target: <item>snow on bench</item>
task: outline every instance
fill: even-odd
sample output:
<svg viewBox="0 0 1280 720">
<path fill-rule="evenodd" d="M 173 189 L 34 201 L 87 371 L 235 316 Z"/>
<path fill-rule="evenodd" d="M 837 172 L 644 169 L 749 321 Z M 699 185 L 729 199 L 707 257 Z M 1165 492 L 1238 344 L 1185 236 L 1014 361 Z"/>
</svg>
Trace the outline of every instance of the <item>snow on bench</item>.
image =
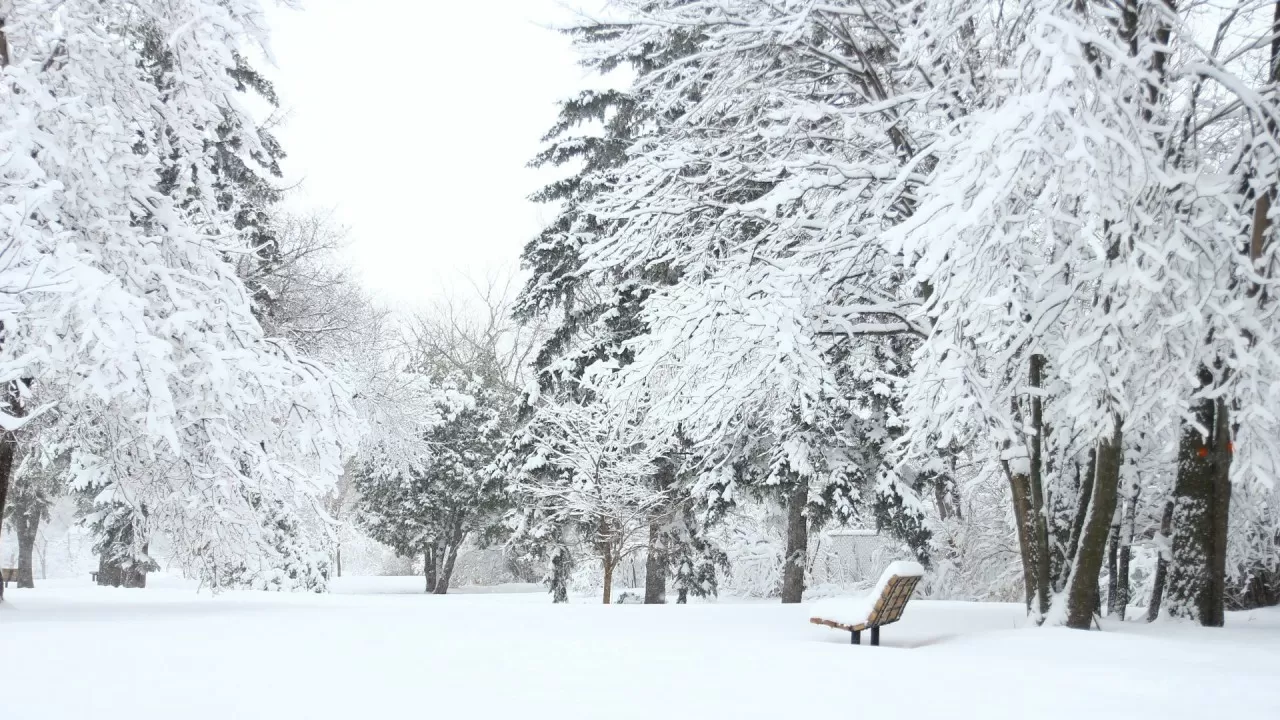
<svg viewBox="0 0 1280 720">
<path fill-rule="evenodd" d="M 871 645 L 879 646 L 879 627 L 899 620 L 907 603 L 924 573 L 923 567 L 919 563 L 908 561 L 898 561 L 890 564 L 882 574 L 876 585 L 867 596 L 855 598 L 832 598 L 819 601 L 812 606 L 810 623 L 851 631 L 851 644 L 860 644 L 860 631 L 871 628 Z"/>
</svg>

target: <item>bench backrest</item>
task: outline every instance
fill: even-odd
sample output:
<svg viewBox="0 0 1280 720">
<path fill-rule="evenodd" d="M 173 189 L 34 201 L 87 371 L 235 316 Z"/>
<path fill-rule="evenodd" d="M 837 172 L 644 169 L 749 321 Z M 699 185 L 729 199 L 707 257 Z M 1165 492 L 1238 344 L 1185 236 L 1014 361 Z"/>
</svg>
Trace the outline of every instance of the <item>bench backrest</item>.
<svg viewBox="0 0 1280 720">
<path fill-rule="evenodd" d="M 873 626 L 884 625 L 898 621 L 902 614 L 908 601 L 921 578 L 917 576 L 895 576 L 891 577 L 884 587 L 883 591 L 877 599 L 873 610 L 868 619 L 867 626 Z"/>
</svg>

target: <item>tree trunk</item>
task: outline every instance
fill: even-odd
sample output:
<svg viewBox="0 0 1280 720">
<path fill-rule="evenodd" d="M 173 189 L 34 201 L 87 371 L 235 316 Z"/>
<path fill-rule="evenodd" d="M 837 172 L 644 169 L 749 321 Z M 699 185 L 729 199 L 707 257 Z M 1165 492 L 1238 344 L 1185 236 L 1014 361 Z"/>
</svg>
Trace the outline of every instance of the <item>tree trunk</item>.
<svg viewBox="0 0 1280 720">
<path fill-rule="evenodd" d="M 15 520 L 15 531 L 17 536 L 19 547 L 17 584 L 19 588 L 34 588 L 33 555 L 39 525 L 40 515 L 39 511 L 27 511 Z"/>
<path fill-rule="evenodd" d="M 1027 611 L 1029 615 L 1035 606 L 1035 589 L 1037 585 L 1037 573 L 1035 565 L 1035 554 L 1030 530 L 1027 522 L 1032 512 L 1029 494 L 1029 483 L 1027 475 L 1014 472 L 1006 461 L 1003 465 L 1005 473 L 1010 485 L 1015 524 L 1019 545 L 1024 584 L 1024 598 Z"/>
<path fill-rule="evenodd" d="M 1061 582 L 1061 589 L 1065 590 L 1078 550 L 1080 541 L 1088 514 L 1097 471 L 1097 450 L 1090 450 L 1089 458 L 1084 480 L 1079 489 L 1076 510 L 1072 523 L 1066 554 L 1067 560 Z"/>
<path fill-rule="evenodd" d="M 462 539 L 460 538 L 450 544 L 438 574 L 437 580 L 434 590 L 434 594 L 441 595 L 447 594 Z"/>
<path fill-rule="evenodd" d="M 1230 467 L 1233 449 L 1229 421 L 1229 410 L 1225 400 L 1219 399 L 1217 403 L 1217 417 L 1218 425 L 1215 431 L 1215 446 L 1212 453 L 1215 459 L 1212 494 L 1214 504 L 1212 522 L 1213 529 L 1212 548 L 1209 565 L 1211 606 L 1206 625 L 1220 627 L 1225 626 L 1225 609 L 1227 574 L 1226 564 L 1228 548 L 1231 494 Z"/>
<path fill-rule="evenodd" d="M 1121 515 L 1122 509 L 1117 502 L 1108 534 L 1107 566 L 1108 578 L 1107 611 L 1108 616 L 1114 615 L 1117 611 L 1118 589 L 1117 577 L 1118 554 L 1120 541 L 1122 519 Z"/>
<path fill-rule="evenodd" d="M 1126 494 L 1123 518 L 1119 539 L 1119 544 L 1117 568 L 1116 601 L 1116 611 L 1121 620 L 1125 619 L 1130 601 L 1130 573 L 1131 547 L 1135 532 L 1136 518 L 1136 510 L 1139 498 L 1140 486 L 1134 481 Z"/>
<path fill-rule="evenodd" d="M 941 520 L 945 522 L 950 518 L 950 508 L 946 497 L 945 478 L 939 478 L 933 483 L 934 487 L 934 498 L 937 511 Z"/>
<path fill-rule="evenodd" d="M 1104 557 L 1109 526 L 1115 510 L 1122 457 L 1123 432 L 1120 418 L 1114 417 L 1113 437 L 1100 443 L 1096 453 L 1094 480 L 1087 513 L 1067 587 L 1066 623 L 1069 627 L 1089 630 L 1098 598 L 1098 580 Z"/>
<path fill-rule="evenodd" d="M 1031 400 L 1033 429 L 1029 483 L 1032 515 L 1030 526 L 1034 533 L 1036 595 L 1039 615 L 1043 618 L 1048 612 L 1050 597 L 1050 550 L 1043 487 L 1043 437 L 1045 433 L 1041 398 L 1039 391 L 1043 384 L 1044 356 L 1039 354 L 1033 354 L 1030 359 L 1030 385 L 1035 390 Z"/>
<path fill-rule="evenodd" d="M 666 600 L 666 585 L 668 560 L 666 546 L 665 530 L 662 524 L 654 522 L 649 525 L 648 551 L 646 563 L 644 604 L 664 604 Z"/>
<path fill-rule="evenodd" d="M 670 518 L 669 501 L 662 503 L 655 512 L 650 521 L 646 562 L 644 604 L 664 604 L 666 600 L 668 570 L 674 539 L 668 529 Z M 658 464 L 658 470 L 653 477 L 654 488 L 660 493 L 666 494 L 675 482 L 675 470 L 680 460 L 677 455 L 666 455 Z"/>
<path fill-rule="evenodd" d="M 569 575 L 572 571 L 573 565 L 573 557 L 564 547 L 556 549 L 551 559 L 552 570 L 550 580 L 550 590 L 553 596 L 553 603 L 568 603 L 568 587 Z"/>
<path fill-rule="evenodd" d="M 424 568 L 425 582 L 426 586 L 424 592 L 429 593 L 433 592 L 437 584 L 437 579 L 435 555 L 436 555 L 434 546 L 424 550 Z"/>
<path fill-rule="evenodd" d="M 341 546 L 339 545 L 336 550 L 335 558 L 336 562 L 336 576 L 341 579 L 342 575 L 342 557 Z"/>
<path fill-rule="evenodd" d="M 1121 621 L 1125 620 L 1128 606 L 1130 600 L 1129 594 L 1131 548 L 1129 544 L 1124 541 L 1122 531 L 1121 544 L 1118 552 L 1117 573 L 1117 581 L 1114 612 Z"/>
<path fill-rule="evenodd" d="M 1174 502 L 1170 501 L 1165 506 L 1162 516 L 1160 531 L 1157 543 L 1157 562 L 1153 580 L 1152 594 L 1148 602 L 1147 615 L 1147 622 L 1154 622 L 1159 616 L 1164 592 L 1167 580 L 1167 572 L 1170 561 L 1170 549 L 1169 545 Z"/>
<path fill-rule="evenodd" d="M 2 537 L 2 525 L 12 470 L 15 443 L 11 432 L 0 431 L 0 537 Z M 0 601 L 3 600 L 5 583 L 0 580 Z"/>
<path fill-rule="evenodd" d="M 0 430 L 0 538 L 3 530 L 2 524 L 12 475 L 14 457 L 16 452 L 17 439 L 14 433 Z M 14 417 L 21 417 L 23 409 L 15 382 L 4 384 L 3 394 L 7 412 Z M 7 46 L 3 45 L 5 35 L 3 31 L 3 23 L 0 19 L 0 50 L 4 50 L 1 66 L 7 63 Z M 0 602 L 4 597 L 4 582 L 0 582 Z M 3 331 L 3 323 L 0 321 L 0 331 Z"/>
<path fill-rule="evenodd" d="M 1226 527 L 1229 514 L 1230 488 L 1229 480 L 1230 446 L 1227 410 L 1224 402 L 1206 399 L 1198 402 L 1195 409 L 1197 423 L 1208 431 L 1207 437 L 1194 425 L 1184 424 L 1179 449 L 1179 458 L 1173 496 L 1171 563 L 1167 591 L 1168 610 L 1171 615 L 1190 618 L 1206 626 L 1222 626 L 1224 622 Z M 1212 372 L 1203 367 L 1200 372 L 1201 388 L 1208 388 L 1214 381 Z"/>
<path fill-rule="evenodd" d="M 610 545 L 606 544 L 603 556 L 603 604 L 607 605 L 611 603 L 612 595 L 612 591 L 613 575 L 616 562 L 613 556 L 612 550 Z"/>
<path fill-rule="evenodd" d="M 804 575 L 807 553 L 808 529 L 806 511 L 809 488 L 809 477 L 796 474 L 793 477 L 794 486 L 787 498 L 787 514 L 786 547 L 781 594 L 782 603 L 801 603 L 805 588 Z"/>
</svg>

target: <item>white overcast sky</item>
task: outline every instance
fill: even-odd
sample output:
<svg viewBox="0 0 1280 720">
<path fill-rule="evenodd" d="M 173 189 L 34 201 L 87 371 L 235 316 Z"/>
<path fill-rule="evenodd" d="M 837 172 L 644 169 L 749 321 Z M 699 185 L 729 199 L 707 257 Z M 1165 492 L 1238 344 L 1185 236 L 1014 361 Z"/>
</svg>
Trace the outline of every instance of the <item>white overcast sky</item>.
<svg viewBox="0 0 1280 720">
<path fill-rule="evenodd" d="M 539 139 L 555 118 L 557 101 L 590 83 L 564 36 L 548 28 L 567 23 L 573 15 L 557 0 L 304 0 L 302 10 L 269 9 L 275 67 L 271 71 L 289 118 L 278 134 L 288 156 L 284 169 L 289 180 L 302 182 L 289 201 L 292 207 L 332 209 L 340 223 L 350 228 L 352 258 L 368 288 L 394 305 L 416 305 L 443 294 L 469 277 L 516 269 L 520 249 L 552 214 L 525 199 L 550 176 L 524 167 L 540 146 Z M 570 6 L 598 5 L 570 0 Z"/>
</svg>

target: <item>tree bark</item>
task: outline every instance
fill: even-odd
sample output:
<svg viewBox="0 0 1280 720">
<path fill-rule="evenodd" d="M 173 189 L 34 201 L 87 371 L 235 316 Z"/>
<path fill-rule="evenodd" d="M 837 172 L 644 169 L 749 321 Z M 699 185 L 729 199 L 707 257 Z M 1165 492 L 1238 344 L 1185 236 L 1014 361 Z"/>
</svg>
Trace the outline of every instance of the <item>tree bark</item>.
<svg viewBox="0 0 1280 720">
<path fill-rule="evenodd" d="M 1196 423 L 1208 431 L 1207 437 L 1193 424 L 1184 424 L 1179 449 L 1179 461 L 1173 496 L 1171 564 L 1166 592 L 1169 613 L 1174 616 L 1191 618 L 1205 626 L 1221 627 L 1225 619 L 1225 558 L 1230 496 L 1230 437 L 1227 407 L 1222 400 L 1205 399 L 1197 402 L 1195 409 Z M 1209 388 L 1215 379 L 1209 368 L 1200 368 L 1201 388 Z"/>
<path fill-rule="evenodd" d="M 11 432 L 0 431 L 0 533 L 3 529 L 3 520 L 12 471 L 15 443 Z M 0 580 L 0 601 L 3 601 L 5 583 Z"/>
<path fill-rule="evenodd" d="M 652 522 L 649 527 L 648 548 L 646 563 L 644 604 L 664 604 L 666 600 L 666 586 L 668 558 L 667 554 L 665 532 L 663 524 L 656 522 Z"/>
<path fill-rule="evenodd" d="M 437 582 L 436 562 L 435 557 L 436 554 L 434 546 L 424 550 L 424 562 L 425 588 L 424 592 L 429 593 L 434 592 Z"/>
<path fill-rule="evenodd" d="M 1031 440 L 1030 475 L 1029 480 L 1032 518 L 1030 526 L 1034 533 L 1036 595 L 1039 615 L 1043 618 L 1048 612 L 1050 597 L 1050 551 L 1043 485 L 1043 438 L 1045 431 L 1043 419 L 1042 400 L 1039 392 L 1043 385 L 1044 355 L 1033 354 L 1030 359 L 1030 384 L 1033 389 L 1031 401 L 1033 434 Z"/>
<path fill-rule="evenodd" d="M 1168 583 L 1168 610 L 1171 615 L 1193 618 L 1205 626 L 1222 627 L 1225 622 L 1226 556 L 1231 493 L 1230 470 L 1232 447 L 1228 406 L 1223 399 L 1201 398 L 1192 408 L 1197 422 L 1204 431 L 1184 422 L 1179 449 L 1178 475 L 1175 481 L 1170 573 Z M 1270 224 L 1269 214 L 1276 187 L 1274 183 L 1260 192 L 1255 202 L 1254 216 L 1246 246 L 1246 254 L 1256 270 L 1265 271 L 1256 264 L 1265 254 Z M 1280 78 L 1280 1 L 1273 4 L 1268 80 L 1273 86 Z M 1213 386 L 1217 378 L 1209 367 L 1203 365 L 1198 372 L 1201 391 Z M 1255 283 L 1249 290 L 1249 297 L 1256 297 L 1264 289 Z M 1274 136 L 1278 130 L 1273 122 L 1267 122 L 1266 133 Z"/>
<path fill-rule="evenodd" d="M 22 588 L 34 588 L 33 555 L 40 519 L 39 511 L 28 510 L 16 518 L 14 524 L 19 546 L 17 587 Z"/>
<path fill-rule="evenodd" d="M 940 479 L 934 482 L 934 494 L 935 504 L 941 520 L 945 522 L 950 518 L 950 506 L 946 494 L 945 479 Z"/>
<path fill-rule="evenodd" d="M 1218 425 L 1215 430 L 1215 445 L 1212 452 L 1215 462 L 1212 480 L 1213 515 L 1212 522 L 1213 533 L 1209 563 L 1210 595 L 1212 602 L 1206 625 L 1220 627 L 1225 626 L 1225 609 L 1227 574 L 1226 565 L 1228 546 L 1231 495 L 1230 468 L 1232 457 L 1232 445 L 1229 421 L 1229 409 L 1225 400 L 1219 399 L 1216 404 L 1216 417 Z"/>
<path fill-rule="evenodd" d="M 604 548 L 603 559 L 603 604 L 607 605 L 611 603 L 613 576 L 616 561 L 613 557 L 611 546 L 606 544 Z"/>
<path fill-rule="evenodd" d="M 1087 513 L 1067 587 L 1066 625 L 1078 629 L 1089 629 L 1098 599 L 1098 578 L 1103 563 L 1109 526 L 1115 510 L 1122 457 L 1123 432 L 1120 417 L 1115 417 L 1112 437 L 1100 443 L 1097 449 L 1095 475 Z"/>
<path fill-rule="evenodd" d="M 561 547 L 556 549 L 551 559 L 552 570 L 550 580 L 550 590 L 553 596 L 553 603 L 568 603 L 568 586 L 569 576 L 573 567 L 573 558 L 565 548 Z"/>
<path fill-rule="evenodd" d="M 809 490 L 809 481 L 807 477 L 795 473 L 793 477 L 794 486 L 788 494 L 787 505 L 786 552 L 783 571 L 783 582 L 781 592 L 781 602 L 790 604 L 802 602 L 805 587 L 804 574 L 807 555 L 808 531 L 806 509 Z"/>
<path fill-rule="evenodd" d="M 1118 552 L 1117 573 L 1117 584 L 1115 606 L 1114 612 L 1120 620 L 1125 620 L 1130 599 L 1129 594 L 1131 547 L 1123 538 L 1123 531 L 1122 529 L 1121 544 Z"/>
<path fill-rule="evenodd" d="M 1107 609 L 1108 616 L 1114 615 L 1117 609 L 1118 593 L 1118 555 L 1120 540 L 1122 519 L 1121 514 L 1122 510 L 1117 503 L 1108 534 L 1107 566 L 1108 578 Z"/>
<path fill-rule="evenodd" d="M 1097 450 L 1090 450 L 1088 464 L 1084 479 L 1079 491 L 1076 509 L 1072 524 L 1070 537 L 1067 550 L 1067 561 L 1065 569 L 1065 574 L 1062 581 L 1064 590 L 1077 554 L 1081 537 L 1084 531 L 1085 522 L 1087 518 L 1097 472 Z"/>
<path fill-rule="evenodd" d="M 1169 544 L 1174 503 L 1170 500 L 1165 506 L 1162 516 L 1159 536 L 1157 544 L 1157 562 L 1154 574 L 1152 593 L 1148 602 L 1147 615 L 1147 622 L 1154 622 L 1159 616 L 1167 580 L 1167 573 L 1170 562 L 1170 549 Z"/>
<path fill-rule="evenodd" d="M 12 475 L 13 463 L 17 447 L 17 439 L 14 433 L 0 430 L 0 537 L 3 530 L 3 519 Z M 20 417 L 24 412 L 15 382 L 3 385 L 3 399 L 11 416 Z M 5 37 L 2 20 L 0 20 L 0 50 L 8 47 L 3 44 Z M 4 582 L 0 582 L 0 603 L 4 597 Z M 1 65 L 7 64 L 7 48 Z M 0 333 L 4 324 L 0 321 Z"/>
<path fill-rule="evenodd" d="M 1035 606 L 1035 589 L 1037 585 L 1037 573 L 1035 565 L 1035 554 L 1028 522 L 1031 512 L 1031 505 L 1029 495 L 1029 483 L 1027 475 L 1014 472 L 1008 463 L 1003 462 L 1004 470 L 1010 485 L 1010 489 L 1023 573 L 1025 606 L 1029 615 Z"/>
<path fill-rule="evenodd" d="M 1120 531 L 1117 570 L 1116 611 L 1121 620 L 1125 619 L 1130 601 L 1130 567 L 1132 542 L 1135 534 L 1136 518 L 1136 511 L 1141 487 L 1134 481 L 1130 485 L 1126 494 L 1122 526 Z"/>
<path fill-rule="evenodd" d="M 668 502 L 663 502 L 656 510 L 650 521 L 646 562 L 644 604 L 662 604 L 666 603 L 667 578 L 671 549 L 670 545 L 673 539 L 667 529 L 669 513 Z M 661 460 L 653 477 L 654 488 L 665 495 L 675 480 L 675 468 L 678 463 L 678 456 L 665 456 Z"/>
<path fill-rule="evenodd" d="M 451 543 L 446 553 L 440 569 L 434 589 L 434 594 L 441 595 L 447 594 L 455 564 L 462 540 L 458 539 Z"/>
</svg>

